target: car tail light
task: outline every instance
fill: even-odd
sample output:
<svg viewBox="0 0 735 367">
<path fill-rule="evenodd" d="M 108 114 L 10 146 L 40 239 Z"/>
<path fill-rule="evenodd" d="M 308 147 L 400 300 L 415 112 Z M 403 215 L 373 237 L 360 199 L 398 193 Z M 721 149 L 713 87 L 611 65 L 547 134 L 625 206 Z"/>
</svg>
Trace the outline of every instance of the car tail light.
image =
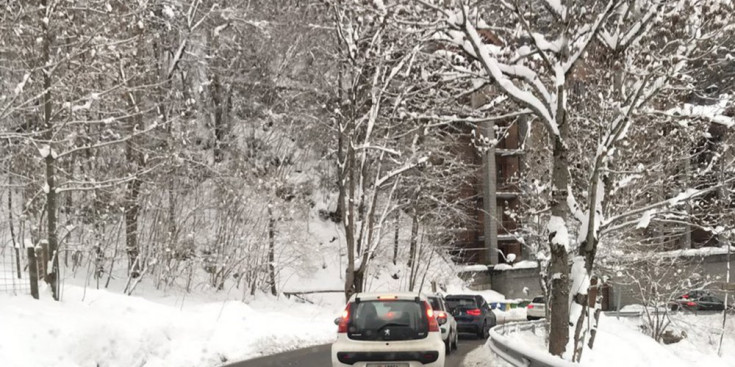
<svg viewBox="0 0 735 367">
<path fill-rule="evenodd" d="M 529 309 L 533 309 L 535 307 L 531 304 L 530 304 L 526 307 Z"/>
<path fill-rule="evenodd" d="M 340 322 L 338 326 L 338 333 L 346 333 L 348 329 L 348 325 L 350 320 L 352 303 L 348 303 L 346 307 L 342 314 L 342 316 Z"/>
<path fill-rule="evenodd" d="M 435 314 L 436 318 L 447 318 L 447 314 L 445 312 L 441 311 L 436 311 Z"/>
<path fill-rule="evenodd" d="M 696 307 L 697 305 L 697 303 L 693 302 L 689 301 L 691 302 L 687 302 L 686 305 L 690 307 Z"/>
<path fill-rule="evenodd" d="M 474 309 L 471 309 L 466 311 L 468 315 L 475 316 L 480 316 L 481 314 L 481 310 L 478 308 Z"/>
<path fill-rule="evenodd" d="M 682 298 L 687 299 L 689 298 L 689 295 L 688 294 L 684 294 L 682 297 Z"/>
<path fill-rule="evenodd" d="M 424 301 L 423 303 L 426 314 L 428 320 L 429 328 L 429 332 L 438 332 L 440 331 L 438 323 L 436 319 L 432 308 L 428 302 Z"/>
</svg>

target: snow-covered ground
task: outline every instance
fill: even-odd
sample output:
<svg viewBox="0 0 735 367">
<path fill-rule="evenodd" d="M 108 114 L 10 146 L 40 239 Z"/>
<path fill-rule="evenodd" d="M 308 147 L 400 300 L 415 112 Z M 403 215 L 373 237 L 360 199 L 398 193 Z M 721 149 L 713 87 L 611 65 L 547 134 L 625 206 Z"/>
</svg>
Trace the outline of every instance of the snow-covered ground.
<svg viewBox="0 0 735 367">
<path fill-rule="evenodd" d="M 70 268 L 62 265 L 62 302 L 54 302 L 47 289 L 42 289 L 41 300 L 35 300 L 25 293 L 0 293 L 0 366 L 116 367 L 139 366 L 220 366 L 223 362 L 242 360 L 293 349 L 330 342 L 335 336 L 334 318 L 342 312 L 345 297 L 341 293 L 309 294 L 307 303 L 298 303 L 297 298 L 275 297 L 257 292 L 253 297 L 249 289 L 237 288 L 238 278 L 228 279 L 223 290 L 213 290 L 207 273 L 197 264 L 187 286 L 185 277 L 163 287 L 156 273 L 147 273 L 129 296 L 123 294 L 128 279 L 124 265 L 116 266 L 106 290 L 107 272 L 98 286 L 92 278 L 93 267 Z M 315 215 L 318 207 L 309 213 L 307 223 L 298 224 L 302 230 L 290 237 L 285 235 L 277 245 L 276 262 L 279 266 L 277 286 L 279 292 L 330 290 L 343 290 L 345 262 L 343 236 L 339 225 Z M 400 248 L 398 266 L 392 263 L 392 248 L 386 244 L 371 263 L 367 290 L 404 291 L 408 289 L 410 269 L 406 265 L 407 248 Z M 422 292 L 429 292 L 431 280 L 453 292 L 464 292 L 463 281 L 456 276 L 455 265 L 440 256 L 435 256 L 422 285 Z M 401 231 L 402 244 L 408 242 L 409 231 Z M 491 292 L 491 298 L 505 298 Z M 124 264 L 123 253 L 117 261 Z M 420 275 L 427 268 L 423 264 Z"/>
<path fill-rule="evenodd" d="M 474 350 L 467 354 L 463 362 L 463 367 L 486 367 L 490 366 L 497 367 L 511 367 L 511 365 L 494 355 L 486 344 L 481 347 Z"/>
<path fill-rule="evenodd" d="M 648 336 L 640 332 L 641 319 L 637 318 L 618 318 L 602 315 L 594 349 L 583 351 L 582 366 L 607 367 L 638 367 L 661 366 L 692 365 L 714 367 L 735 367 L 735 321 L 731 318 L 727 324 L 722 358 L 717 356 L 717 349 L 722 323 L 722 315 L 707 315 L 677 314 L 672 317 L 672 330 L 685 330 L 688 336 L 678 343 L 667 345 L 657 343 Z M 543 334 L 529 331 L 508 334 L 508 338 L 520 345 L 539 350 L 546 350 Z"/>
<path fill-rule="evenodd" d="M 339 310 L 334 307 L 307 304 L 265 296 L 255 296 L 248 304 L 238 301 L 203 302 L 196 299 L 184 301 L 171 298 L 154 302 L 135 296 L 126 296 L 103 290 L 84 289 L 76 286 L 67 286 L 63 302 L 52 302 L 48 293 L 41 296 L 46 299 L 39 301 L 27 296 L 0 296 L 0 366 L 111 367 L 144 366 L 220 366 L 223 362 L 240 360 L 316 344 L 328 343 L 334 338 L 335 328 L 332 321 Z"/>
</svg>

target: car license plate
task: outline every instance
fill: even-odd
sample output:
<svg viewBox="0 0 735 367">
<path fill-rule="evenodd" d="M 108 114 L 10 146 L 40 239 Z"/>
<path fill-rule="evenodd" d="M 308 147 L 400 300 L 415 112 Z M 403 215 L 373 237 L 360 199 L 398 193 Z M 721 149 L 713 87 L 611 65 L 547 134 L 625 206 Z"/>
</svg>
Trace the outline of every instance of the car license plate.
<svg viewBox="0 0 735 367">
<path fill-rule="evenodd" d="M 409 367 L 409 363 L 369 363 L 368 362 L 367 367 Z"/>
</svg>

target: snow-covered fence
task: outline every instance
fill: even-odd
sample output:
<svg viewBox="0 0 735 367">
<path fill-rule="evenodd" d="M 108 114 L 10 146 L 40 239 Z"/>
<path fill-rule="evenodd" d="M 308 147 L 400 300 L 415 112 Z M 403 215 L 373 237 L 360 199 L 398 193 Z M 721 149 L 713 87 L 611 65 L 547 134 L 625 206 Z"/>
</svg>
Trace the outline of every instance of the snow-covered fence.
<svg viewBox="0 0 735 367">
<path fill-rule="evenodd" d="M 20 249 L 6 245 L 0 247 L 0 294 L 8 294 L 13 295 L 30 294 L 30 285 L 28 275 L 25 268 L 27 263 L 27 256 L 24 249 Z"/>
<path fill-rule="evenodd" d="M 535 349 L 531 346 L 519 342 L 508 337 L 509 334 L 530 330 L 535 332 L 536 329 L 545 327 L 546 320 L 537 320 L 539 321 L 523 322 L 499 325 L 490 330 L 490 337 L 488 345 L 493 353 L 513 366 L 522 367 L 578 367 L 579 365 L 560 359 L 549 354 L 544 350 Z"/>
</svg>

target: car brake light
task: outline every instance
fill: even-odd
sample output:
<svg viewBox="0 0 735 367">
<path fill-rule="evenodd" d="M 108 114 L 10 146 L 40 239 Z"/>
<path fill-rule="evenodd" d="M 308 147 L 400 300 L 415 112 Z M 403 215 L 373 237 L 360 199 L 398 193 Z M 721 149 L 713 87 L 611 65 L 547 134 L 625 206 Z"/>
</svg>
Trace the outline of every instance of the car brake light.
<svg viewBox="0 0 735 367">
<path fill-rule="evenodd" d="M 438 332 L 440 331 L 438 323 L 435 317 L 434 318 L 434 313 L 432 308 L 428 302 L 424 301 L 424 306 L 429 326 L 429 332 Z"/>
<path fill-rule="evenodd" d="M 690 295 L 686 294 L 682 296 L 682 298 L 687 299 L 690 297 L 688 296 Z"/>
<path fill-rule="evenodd" d="M 529 309 L 533 309 L 535 307 L 531 304 L 530 304 L 526 307 Z"/>
<path fill-rule="evenodd" d="M 480 316 L 481 314 L 481 310 L 478 308 L 474 309 L 467 310 L 467 314 L 473 316 Z"/>
<path fill-rule="evenodd" d="M 441 311 L 437 311 L 435 312 L 436 318 L 447 318 L 447 314 L 445 312 Z"/>
<path fill-rule="evenodd" d="M 691 302 L 687 302 L 686 305 L 690 307 L 694 307 L 697 306 L 697 303 L 693 302 L 689 301 Z"/>
<path fill-rule="evenodd" d="M 392 296 L 378 296 L 377 299 L 380 300 L 397 300 L 398 297 L 394 295 Z"/>
<path fill-rule="evenodd" d="M 349 303 L 346 307 L 342 314 L 342 316 L 338 326 L 338 333 L 346 333 L 348 329 L 348 325 L 350 320 L 350 314 L 352 303 Z"/>
</svg>

